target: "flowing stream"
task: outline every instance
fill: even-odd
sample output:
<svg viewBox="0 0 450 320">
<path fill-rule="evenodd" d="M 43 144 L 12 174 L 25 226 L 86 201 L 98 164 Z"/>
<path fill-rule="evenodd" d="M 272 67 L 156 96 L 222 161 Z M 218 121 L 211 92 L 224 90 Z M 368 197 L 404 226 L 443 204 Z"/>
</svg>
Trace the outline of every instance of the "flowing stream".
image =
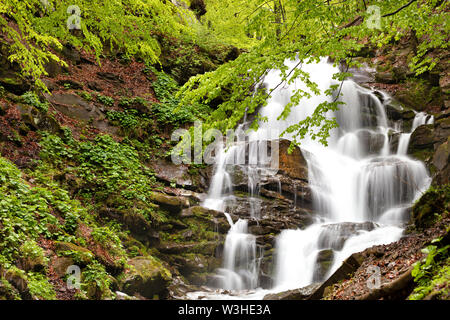
<svg viewBox="0 0 450 320">
<path fill-rule="evenodd" d="M 213 299 L 238 298 L 260 299 L 268 292 L 275 292 L 304 287 L 313 283 L 323 281 L 335 271 L 347 257 L 374 245 L 387 244 L 397 240 L 402 236 L 404 223 L 408 220 L 408 208 L 430 184 L 430 178 L 424 164 L 407 156 L 408 143 L 412 132 L 420 125 L 433 122 L 433 118 L 423 113 L 417 113 L 410 132 L 403 133 L 396 129 L 402 126 L 398 123 L 390 123 L 386 115 L 385 106 L 390 100 L 385 93 L 381 99 L 373 91 L 362 87 L 348 79 L 342 83 L 340 100 L 346 103 L 336 112 L 328 112 L 327 117 L 336 117 L 339 127 L 331 131 L 327 147 L 309 138 L 301 141 L 301 148 L 308 164 L 308 178 L 313 197 L 315 223 L 303 229 L 282 230 L 276 239 L 274 285 L 270 290 L 258 289 L 259 259 L 261 255 L 257 248 L 254 236 L 248 233 L 246 220 L 240 219 L 234 223 L 227 214 L 230 230 L 225 241 L 223 267 L 217 271 L 216 287 L 228 290 L 234 294 L 201 294 Z M 259 129 L 251 134 L 249 140 L 256 143 L 272 139 L 274 128 L 280 133 L 290 126 L 311 115 L 318 104 L 326 100 L 330 101 L 335 98 L 323 94 L 302 100 L 299 105 L 293 107 L 288 117 L 284 120 L 277 119 L 295 89 L 310 91 L 299 79 L 289 84 L 285 83 L 274 91 L 266 106 L 260 109 L 260 115 L 267 118 L 267 122 L 261 122 Z M 231 176 L 227 168 L 228 159 L 247 150 L 241 144 L 220 152 L 208 196 L 203 205 L 210 208 L 227 212 L 227 199 L 232 196 Z M 254 159 L 247 172 L 250 194 L 248 199 L 253 217 L 259 218 L 257 202 L 259 174 L 273 174 L 258 167 L 258 149 L 249 147 L 249 159 Z M 311 80 L 317 83 L 322 93 L 332 85 L 340 83 L 331 78 L 339 70 L 323 60 L 319 63 L 303 64 L 302 69 L 310 74 Z M 280 72 L 272 69 L 264 78 L 264 84 L 269 90 L 280 84 Z M 392 133 L 400 134 L 398 148 L 394 153 L 390 149 L 389 138 Z M 326 256 L 331 266 L 324 270 L 320 262 Z M 287 61 L 286 65 L 291 69 L 296 65 L 297 61 Z M 288 134 L 285 139 L 293 139 Z M 191 298 L 199 297 L 192 293 Z"/>
</svg>

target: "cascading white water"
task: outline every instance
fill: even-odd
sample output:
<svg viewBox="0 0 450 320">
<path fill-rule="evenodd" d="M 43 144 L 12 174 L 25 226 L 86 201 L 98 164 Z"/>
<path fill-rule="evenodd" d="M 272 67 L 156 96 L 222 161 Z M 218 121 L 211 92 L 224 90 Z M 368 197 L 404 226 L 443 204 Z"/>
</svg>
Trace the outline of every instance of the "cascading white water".
<svg viewBox="0 0 450 320">
<path fill-rule="evenodd" d="M 398 240 L 403 232 L 402 225 L 406 220 L 405 210 L 429 185 L 430 179 L 423 164 L 405 156 L 410 133 L 402 135 L 397 154 L 391 155 L 389 151 L 389 128 L 384 106 L 375 94 L 350 80 L 342 82 L 340 101 L 344 102 L 339 111 L 327 113 L 328 118 L 336 117 L 340 127 L 332 130 L 328 148 L 309 138 L 303 140 L 301 147 L 309 167 L 309 182 L 312 193 L 317 222 L 303 230 L 283 230 L 277 239 L 276 250 L 275 291 L 302 287 L 321 280 L 338 268 L 342 261 L 353 253 L 374 245 L 385 244 Z M 247 232 L 244 220 L 240 220 L 232 226 L 225 241 L 224 268 L 219 271 L 223 288 L 234 289 L 245 289 L 254 288 L 258 273 L 257 264 L 248 263 L 250 257 L 257 258 L 253 252 L 254 240 Z M 271 130 L 275 128 L 280 132 L 311 115 L 318 104 L 334 98 L 329 96 L 311 94 L 311 98 L 301 100 L 300 105 L 294 106 L 286 119 L 277 119 L 295 90 L 311 91 L 299 79 L 274 90 L 266 106 L 260 110 L 260 115 L 267 118 L 251 136 L 251 140 L 263 141 L 272 138 Z M 226 169 L 226 157 L 233 151 L 221 152 L 208 198 L 203 204 L 209 208 L 225 210 L 224 201 L 231 190 L 230 176 Z M 322 93 L 332 85 L 340 84 L 332 76 L 339 70 L 323 60 L 319 63 L 304 64 L 301 69 L 308 72 Z M 264 82 L 269 91 L 280 83 L 280 71 L 272 70 L 265 77 Z M 331 255 L 331 268 L 318 272 L 318 259 L 324 251 Z M 259 170 L 255 170 L 249 175 L 249 192 L 256 192 Z M 412 132 L 416 127 L 426 122 L 426 115 L 419 112 L 414 120 Z M 258 159 L 258 154 L 249 147 L 249 159 Z M 285 61 L 290 70 L 296 65 L 297 61 Z M 245 264 L 248 268 L 246 273 L 241 270 Z M 292 139 L 289 134 L 283 138 Z"/>
<path fill-rule="evenodd" d="M 257 254 L 255 237 L 247 232 L 247 221 L 242 219 L 233 224 L 231 220 L 228 216 L 231 227 L 226 238 L 224 246 L 224 261 L 223 268 L 218 270 L 216 278 L 217 282 L 216 285 L 221 288 L 231 290 L 239 290 L 256 288 L 258 279 L 257 267 Z"/>
</svg>

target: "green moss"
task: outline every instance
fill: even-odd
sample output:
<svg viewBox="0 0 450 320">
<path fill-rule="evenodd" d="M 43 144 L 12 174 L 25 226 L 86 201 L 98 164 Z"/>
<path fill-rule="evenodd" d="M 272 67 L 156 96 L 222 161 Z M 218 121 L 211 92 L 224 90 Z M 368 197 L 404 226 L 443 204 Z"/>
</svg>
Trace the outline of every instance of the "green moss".
<svg viewBox="0 0 450 320">
<path fill-rule="evenodd" d="M 105 270 L 106 267 L 95 261 L 88 265 L 82 272 L 82 281 L 81 288 L 88 297 L 92 299 L 104 299 L 113 298 L 114 296 L 113 292 L 111 291 L 110 286 L 112 283 L 112 279 Z"/>
<path fill-rule="evenodd" d="M 21 300 L 21 298 L 19 293 L 8 281 L 4 279 L 0 279 L 0 300 Z"/>
<path fill-rule="evenodd" d="M 450 185 L 443 185 L 445 186 L 434 187 L 430 187 L 427 191 L 414 205 L 412 209 L 412 216 L 414 224 L 419 229 L 428 227 L 432 225 L 436 220 L 438 218 L 449 212 L 448 211 L 450 200 Z"/>
<path fill-rule="evenodd" d="M 49 300 L 56 300 L 56 293 L 53 287 L 50 283 L 47 277 L 41 274 L 37 273 L 28 273 L 28 287 L 33 297 L 38 299 Z"/>
</svg>

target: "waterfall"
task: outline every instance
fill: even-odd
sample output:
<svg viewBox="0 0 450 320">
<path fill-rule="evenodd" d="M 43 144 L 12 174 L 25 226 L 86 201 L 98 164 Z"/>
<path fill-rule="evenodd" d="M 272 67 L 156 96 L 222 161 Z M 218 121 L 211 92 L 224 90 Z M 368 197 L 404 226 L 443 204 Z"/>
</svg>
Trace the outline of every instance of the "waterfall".
<svg viewBox="0 0 450 320">
<path fill-rule="evenodd" d="M 300 142 L 309 170 L 309 185 L 311 189 L 316 222 L 304 229 L 284 230 L 276 238 L 275 257 L 274 290 L 278 291 L 303 287 L 316 282 L 325 280 L 351 254 L 375 245 L 385 244 L 398 240 L 403 232 L 403 225 L 407 220 L 407 209 L 429 185 L 430 178 L 423 163 L 409 158 L 406 153 L 411 132 L 420 125 L 434 121 L 424 113 L 417 113 L 410 133 L 401 133 L 397 154 L 390 154 L 388 132 L 396 128 L 389 128 L 384 103 L 371 90 L 361 87 L 350 79 L 342 83 L 340 100 L 345 103 L 338 111 L 328 113 L 326 118 L 336 118 L 340 127 L 331 130 L 327 148 L 309 137 Z M 261 122 L 258 130 L 250 135 L 253 141 L 266 141 L 275 127 L 280 133 L 290 126 L 312 115 L 317 105 L 325 101 L 331 101 L 334 97 L 323 94 L 330 86 L 341 84 L 332 77 L 339 70 L 323 60 L 318 63 L 303 63 L 302 70 L 308 72 L 322 94 L 302 99 L 299 105 L 293 106 L 287 119 L 277 119 L 295 91 L 299 89 L 310 92 L 309 88 L 299 80 L 288 82 L 273 92 L 266 105 L 258 113 L 268 121 Z M 223 267 L 218 273 L 223 288 L 240 290 L 256 288 L 258 278 L 258 268 L 254 237 L 247 232 L 247 221 L 241 219 L 232 225 L 225 241 Z M 225 164 L 227 155 L 237 150 L 225 152 L 221 150 L 208 196 L 203 205 L 211 208 L 226 211 L 225 200 L 231 193 L 231 180 Z M 249 143 L 249 169 L 248 173 L 250 198 L 257 196 L 259 180 L 263 170 L 258 169 L 258 151 Z M 270 70 L 264 78 L 264 85 L 270 90 L 280 83 L 280 70 Z M 297 65 L 297 61 L 285 61 L 289 71 Z M 258 206 L 252 206 L 252 216 L 258 218 Z M 283 138 L 292 139 L 289 134 Z"/>
<path fill-rule="evenodd" d="M 399 155 L 406 155 L 411 135 L 414 131 L 415 129 L 421 125 L 428 124 L 433 124 L 434 122 L 434 118 L 435 117 L 426 115 L 424 112 L 420 112 L 416 113 L 412 124 L 411 131 L 408 133 L 402 133 L 399 138 L 399 141 L 397 153 Z M 428 119 L 427 121 L 427 117 L 429 117 Z"/>
<path fill-rule="evenodd" d="M 216 279 L 219 283 L 215 284 L 220 288 L 232 290 L 239 290 L 256 288 L 258 279 L 257 266 L 257 254 L 255 237 L 247 232 L 247 221 L 240 219 L 234 224 L 232 224 L 229 232 L 226 238 L 224 248 L 224 267 L 219 269 L 217 273 Z"/>
</svg>

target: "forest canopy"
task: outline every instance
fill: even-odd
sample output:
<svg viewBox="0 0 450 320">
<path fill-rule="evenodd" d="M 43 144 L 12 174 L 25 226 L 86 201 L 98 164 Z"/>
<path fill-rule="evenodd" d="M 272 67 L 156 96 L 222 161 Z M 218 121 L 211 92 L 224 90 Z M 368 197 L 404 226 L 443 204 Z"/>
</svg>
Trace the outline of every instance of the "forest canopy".
<svg viewBox="0 0 450 320">
<path fill-rule="evenodd" d="M 180 93 L 186 103 L 201 100 L 209 102 L 220 97 L 222 102 L 217 110 L 211 115 L 210 126 L 224 130 L 234 127 L 242 118 L 246 112 L 251 113 L 259 106 L 265 104 L 270 93 L 262 90 L 255 92 L 251 90 L 260 80 L 269 69 L 280 69 L 283 73 L 283 81 L 292 81 L 297 78 L 302 79 L 313 93 L 318 93 L 315 84 L 309 80 L 309 76 L 298 68 L 291 74 L 284 64 L 285 59 L 299 59 L 299 65 L 311 57 L 317 60 L 321 57 L 329 57 L 337 63 L 343 62 L 350 67 L 359 65 L 358 61 L 351 59 L 365 46 L 381 47 L 404 36 L 411 36 L 417 43 L 414 56 L 409 67 L 417 76 L 431 70 L 439 62 L 426 54 L 435 48 L 447 48 L 449 29 L 448 2 L 435 0 L 431 1 L 401 1 L 331 0 L 327 1 L 307 0 L 277 0 L 273 1 L 257 0 L 248 1 L 238 0 L 208 1 L 208 10 L 202 21 L 215 31 L 222 40 L 247 47 L 248 51 L 233 61 L 219 67 L 216 71 L 194 77 L 183 87 Z M 339 107 L 339 100 L 319 105 L 313 115 L 287 130 L 295 134 L 297 142 L 308 134 L 325 143 L 330 129 L 336 126 L 334 119 L 327 119 L 324 114 Z M 286 105 L 281 117 L 285 118 L 302 97 L 308 97 L 309 93 L 298 90 L 292 97 L 291 102 Z M 348 74 L 344 72 L 335 76 L 338 81 L 344 79 Z"/>
</svg>

